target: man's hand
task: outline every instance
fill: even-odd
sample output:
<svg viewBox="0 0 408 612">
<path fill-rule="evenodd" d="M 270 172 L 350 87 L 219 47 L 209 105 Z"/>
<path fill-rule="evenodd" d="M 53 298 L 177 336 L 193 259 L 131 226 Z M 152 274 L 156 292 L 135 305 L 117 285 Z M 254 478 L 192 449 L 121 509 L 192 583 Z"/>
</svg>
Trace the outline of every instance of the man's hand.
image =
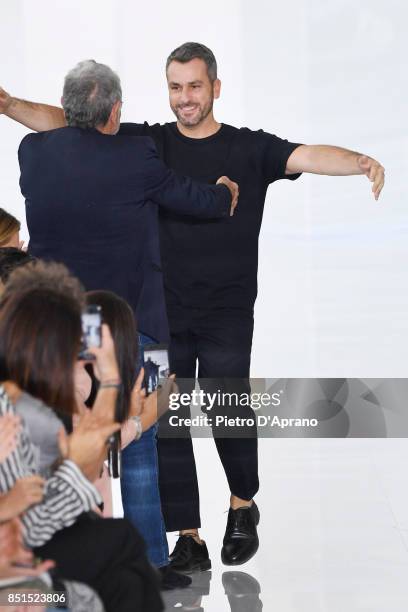
<svg viewBox="0 0 408 612">
<path fill-rule="evenodd" d="M 16 516 L 26 511 L 29 507 L 42 501 L 44 494 L 44 488 L 45 482 L 43 478 L 37 475 L 33 475 L 17 480 L 12 488 L 0 498 L 0 514 L 1 520 L 7 520 Z"/>
<path fill-rule="evenodd" d="M 232 181 L 226 176 L 222 176 L 217 180 L 216 184 L 223 184 L 227 186 L 230 191 L 232 200 L 231 203 L 230 216 L 233 216 L 236 207 L 238 202 L 239 192 L 239 188 L 238 184 Z"/>
<path fill-rule="evenodd" d="M 5 114 L 8 110 L 10 107 L 12 103 L 12 98 L 4 89 L 0 87 L 0 114 Z"/>
<path fill-rule="evenodd" d="M 360 155 L 358 158 L 358 165 L 362 172 L 362 173 L 366 175 L 373 184 L 372 187 L 372 191 L 374 194 L 375 200 L 378 200 L 379 196 L 384 185 L 385 178 L 384 177 L 385 171 L 383 166 L 379 162 L 372 158 L 365 155 Z"/>
</svg>

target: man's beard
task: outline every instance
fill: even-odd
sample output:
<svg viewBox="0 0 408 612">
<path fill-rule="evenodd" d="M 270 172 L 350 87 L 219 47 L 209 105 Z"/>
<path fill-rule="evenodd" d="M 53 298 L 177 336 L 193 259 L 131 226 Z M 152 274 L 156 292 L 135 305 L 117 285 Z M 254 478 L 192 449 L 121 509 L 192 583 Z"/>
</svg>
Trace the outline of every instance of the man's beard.
<svg viewBox="0 0 408 612">
<path fill-rule="evenodd" d="M 204 106 L 199 108 L 199 112 L 190 118 L 186 118 L 182 116 L 180 112 L 179 107 L 171 107 L 178 120 L 183 126 L 188 127 L 192 127 L 197 125 L 201 123 L 209 114 L 212 110 L 213 106 L 213 96 Z"/>
</svg>

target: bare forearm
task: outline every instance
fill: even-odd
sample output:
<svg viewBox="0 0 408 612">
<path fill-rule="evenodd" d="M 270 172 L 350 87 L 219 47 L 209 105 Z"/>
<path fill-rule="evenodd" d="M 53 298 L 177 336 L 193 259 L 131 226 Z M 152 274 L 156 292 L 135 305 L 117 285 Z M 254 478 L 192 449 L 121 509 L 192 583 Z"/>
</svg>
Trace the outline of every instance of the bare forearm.
<svg viewBox="0 0 408 612">
<path fill-rule="evenodd" d="M 363 154 L 337 146 L 325 145 L 306 145 L 302 154 L 302 162 L 303 172 L 307 172 L 315 174 L 338 176 L 358 175 L 364 173 L 359 165 L 358 160 Z"/>
<path fill-rule="evenodd" d="M 103 418 L 113 423 L 115 420 L 115 412 L 116 402 L 118 394 L 118 388 L 114 387 L 100 387 L 97 394 L 93 407 L 93 413 L 99 415 Z"/>
<path fill-rule="evenodd" d="M 384 185 L 384 167 L 376 160 L 366 155 L 336 146 L 326 145 L 299 145 L 292 153 L 287 161 L 286 168 L 286 174 L 294 174 L 304 172 L 323 175 L 339 176 L 360 175 L 364 175 L 373 183 L 372 187 L 372 191 L 376 200 L 378 199 Z"/>
<path fill-rule="evenodd" d="M 47 104 L 35 103 L 15 98 L 11 98 L 9 105 L 4 114 L 10 118 L 24 125 L 30 129 L 38 132 L 45 131 L 65 126 L 66 124 L 64 112 L 62 108 L 52 106 Z"/>
</svg>

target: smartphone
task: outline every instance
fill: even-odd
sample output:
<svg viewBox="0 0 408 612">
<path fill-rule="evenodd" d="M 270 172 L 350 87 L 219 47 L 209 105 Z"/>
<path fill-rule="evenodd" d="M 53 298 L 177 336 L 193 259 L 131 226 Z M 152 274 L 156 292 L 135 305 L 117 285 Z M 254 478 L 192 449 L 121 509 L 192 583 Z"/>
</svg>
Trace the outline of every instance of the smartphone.
<svg viewBox="0 0 408 612">
<path fill-rule="evenodd" d="M 157 389 L 160 380 L 168 377 L 170 373 L 169 367 L 168 346 L 165 344 L 149 344 L 144 346 L 143 351 L 144 357 L 143 361 L 144 373 L 144 384 L 147 394 L 151 393 Z"/>
<path fill-rule="evenodd" d="M 100 347 L 102 342 L 102 320 L 101 307 L 97 305 L 88 305 L 82 315 L 82 330 L 81 349 L 78 358 L 81 360 L 95 360 L 95 356 L 88 352 L 89 348 L 96 347 Z"/>
<path fill-rule="evenodd" d="M 120 431 L 113 433 L 109 440 L 108 453 L 108 468 L 109 474 L 111 478 L 120 478 L 122 470 L 121 467 L 121 463 L 122 459 L 121 454 L 121 438 Z"/>
</svg>

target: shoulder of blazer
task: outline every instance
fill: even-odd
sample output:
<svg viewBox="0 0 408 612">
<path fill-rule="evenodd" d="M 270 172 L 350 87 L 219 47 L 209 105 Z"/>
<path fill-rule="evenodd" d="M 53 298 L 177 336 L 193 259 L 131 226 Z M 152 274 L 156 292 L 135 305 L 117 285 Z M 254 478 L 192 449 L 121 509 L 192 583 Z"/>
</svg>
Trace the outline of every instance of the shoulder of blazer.
<svg viewBox="0 0 408 612">
<path fill-rule="evenodd" d="M 23 147 L 27 145 L 31 145 L 42 142 L 44 140 L 50 135 L 58 132 L 62 132 L 67 129 L 64 127 L 60 127 L 62 128 L 57 128 L 53 130 L 44 131 L 40 132 L 31 132 L 26 135 L 22 140 L 19 146 L 19 151 Z M 68 136 L 68 131 L 67 134 Z"/>
<path fill-rule="evenodd" d="M 157 156 L 158 154 L 155 142 L 150 136 L 128 135 L 124 136 L 109 136 L 109 141 L 113 146 L 123 150 L 129 148 L 137 148 L 140 154 L 144 154 L 148 158 Z M 22 140 L 19 146 L 18 152 L 19 156 L 24 149 L 39 145 L 46 140 L 51 138 L 54 142 L 60 145 L 65 141 L 69 142 L 72 132 L 63 126 L 54 130 L 27 134 Z M 95 146 L 98 146 L 98 132 L 89 132 L 89 137 L 93 139 Z"/>
<path fill-rule="evenodd" d="M 118 146 L 125 145 L 136 146 L 149 152 L 153 152 L 157 154 L 157 150 L 156 145 L 152 137 L 148 136 L 130 135 L 123 135 L 113 137 Z"/>
<path fill-rule="evenodd" d="M 22 139 L 20 143 L 18 149 L 18 153 L 17 151 L 19 161 L 21 161 L 21 155 L 24 151 L 26 149 L 32 146 L 34 143 L 43 141 L 42 140 L 42 133 L 29 133 Z"/>
</svg>

